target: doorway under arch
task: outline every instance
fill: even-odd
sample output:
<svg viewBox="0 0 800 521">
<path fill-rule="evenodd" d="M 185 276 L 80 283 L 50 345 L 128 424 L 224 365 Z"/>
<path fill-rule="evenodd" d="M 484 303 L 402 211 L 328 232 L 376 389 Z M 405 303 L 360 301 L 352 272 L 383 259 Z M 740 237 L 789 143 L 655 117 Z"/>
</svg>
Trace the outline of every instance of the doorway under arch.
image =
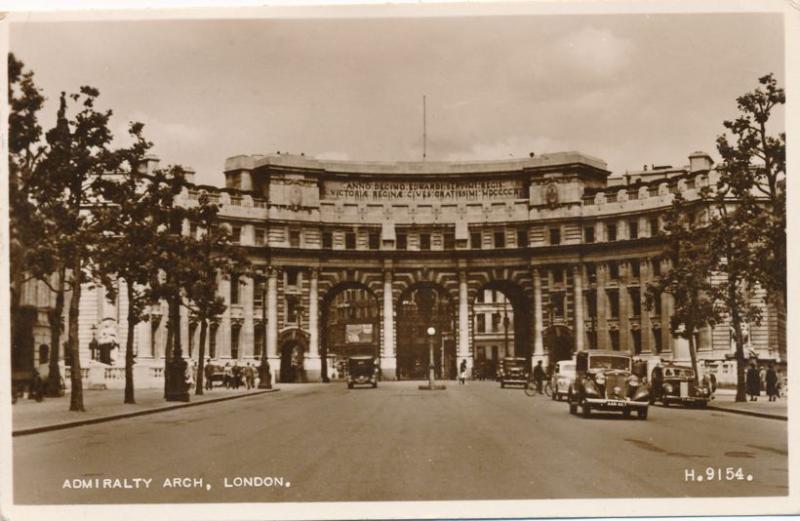
<svg viewBox="0 0 800 521">
<path fill-rule="evenodd" d="M 304 333 L 297 329 L 291 329 L 281 334 L 279 339 L 280 353 L 280 364 L 279 381 L 282 383 L 301 383 L 307 381 L 304 363 L 305 354 L 308 348 L 308 341 Z"/>
<path fill-rule="evenodd" d="M 455 308 L 450 294 L 442 286 L 429 282 L 421 282 L 411 286 L 402 293 L 398 301 L 397 336 L 397 378 L 406 380 L 427 379 L 430 362 L 431 343 L 433 348 L 433 362 L 436 378 L 455 378 L 457 370 L 456 347 L 456 323 Z M 434 334 L 430 337 L 427 332 L 429 327 L 434 327 Z"/>
<path fill-rule="evenodd" d="M 573 357 L 574 339 L 573 331 L 568 327 L 561 325 L 555 325 L 549 327 L 544 331 L 543 338 L 544 347 L 549 354 L 549 363 L 552 367 L 556 362 L 563 360 L 569 360 Z"/>
</svg>

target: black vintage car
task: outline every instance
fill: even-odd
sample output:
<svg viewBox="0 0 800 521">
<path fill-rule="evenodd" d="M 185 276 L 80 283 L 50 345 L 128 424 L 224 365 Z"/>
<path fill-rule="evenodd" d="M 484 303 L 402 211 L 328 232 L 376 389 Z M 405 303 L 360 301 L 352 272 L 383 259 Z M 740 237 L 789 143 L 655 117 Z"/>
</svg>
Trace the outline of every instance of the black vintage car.
<svg viewBox="0 0 800 521">
<path fill-rule="evenodd" d="M 376 389 L 378 382 L 378 368 L 373 357 L 369 356 L 352 356 L 348 358 L 348 388 L 353 389 L 355 385 L 370 385 Z"/>
<path fill-rule="evenodd" d="M 498 378 L 501 384 L 501 388 L 513 384 L 525 386 L 528 380 L 529 374 L 528 364 L 525 358 L 515 357 L 507 357 L 503 359 L 501 367 L 498 372 Z"/>
<path fill-rule="evenodd" d="M 653 369 L 651 379 L 653 387 L 651 398 L 651 403 L 659 401 L 666 407 L 673 403 L 688 406 L 694 406 L 705 407 L 710 399 L 710 390 L 707 386 L 697 385 L 693 368 L 674 364 L 660 364 Z"/>
<path fill-rule="evenodd" d="M 573 387 L 568 391 L 569 413 L 576 414 L 579 406 L 584 417 L 589 418 L 592 410 L 619 411 L 626 417 L 630 416 L 631 411 L 636 410 L 639 419 L 646 419 L 648 414 L 649 396 L 648 386 L 633 371 L 632 355 L 624 352 L 592 350 L 579 352 L 576 356 L 576 373 Z"/>
</svg>

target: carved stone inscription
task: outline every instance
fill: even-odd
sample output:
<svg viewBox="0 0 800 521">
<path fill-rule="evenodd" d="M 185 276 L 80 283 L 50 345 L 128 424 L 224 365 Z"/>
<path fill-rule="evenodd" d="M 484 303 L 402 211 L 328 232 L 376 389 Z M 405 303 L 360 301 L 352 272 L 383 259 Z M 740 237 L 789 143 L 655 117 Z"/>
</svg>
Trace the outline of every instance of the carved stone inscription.
<svg viewBox="0 0 800 521">
<path fill-rule="evenodd" d="M 389 181 L 356 180 L 352 181 L 327 181 L 322 184 L 321 198 L 325 200 L 376 201 L 483 201 L 517 199 L 523 199 L 527 197 L 524 181 L 518 180 L 409 181 Z"/>
</svg>

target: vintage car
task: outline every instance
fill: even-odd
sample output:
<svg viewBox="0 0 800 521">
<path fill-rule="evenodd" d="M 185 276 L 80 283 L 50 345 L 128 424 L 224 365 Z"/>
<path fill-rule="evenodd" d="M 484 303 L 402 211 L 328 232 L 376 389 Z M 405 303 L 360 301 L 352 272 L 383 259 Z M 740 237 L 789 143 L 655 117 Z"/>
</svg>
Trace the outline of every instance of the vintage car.
<svg viewBox="0 0 800 521">
<path fill-rule="evenodd" d="M 568 396 L 569 390 L 574 384 L 575 376 L 575 360 L 562 360 L 557 362 L 554 367 L 551 385 L 552 389 L 552 399 L 558 401 Z"/>
<path fill-rule="evenodd" d="M 528 364 L 525 358 L 517 357 L 507 357 L 503 359 L 501 367 L 498 372 L 498 378 L 501 384 L 501 389 L 507 385 L 514 384 L 525 386 L 528 382 L 529 372 Z"/>
<path fill-rule="evenodd" d="M 666 407 L 673 403 L 682 404 L 686 406 L 695 406 L 706 407 L 710 398 L 710 389 L 706 386 L 697 384 L 694 371 L 691 367 L 668 363 L 656 366 L 653 370 L 651 380 L 653 388 L 651 394 L 651 403 L 659 401 Z"/>
<path fill-rule="evenodd" d="M 348 388 L 353 389 L 355 385 L 370 385 L 376 389 L 378 382 L 378 367 L 375 363 L 375 359 L 370 356 L 350 356 L 348 359 Z"/>
<path fill-rule="evenodd" d="M 607 411 L 621 411 L 624 417 L 630 416 L 631 411 L 636 410 L 639 419 L 646 419 L 648 414 L 649 398 L 649 388 L 633 371 L 633 360 L 630 354 L 618 351 L 591 350 L 579 352 L 576 356 L 576 372 L 574 384 L 568 391 L 569 412 L 575 415 L 580 405 L 583 418 L 589 418 L 592 410 Z"/>
</svg>

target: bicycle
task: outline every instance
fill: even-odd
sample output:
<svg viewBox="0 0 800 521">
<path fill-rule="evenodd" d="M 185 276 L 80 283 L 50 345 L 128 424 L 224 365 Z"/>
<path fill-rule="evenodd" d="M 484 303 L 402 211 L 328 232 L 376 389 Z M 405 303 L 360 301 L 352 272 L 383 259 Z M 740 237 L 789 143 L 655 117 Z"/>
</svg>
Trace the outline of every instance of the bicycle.
<svg viewBox="0 0 800 521">
<path fill-rule="evenodd" d="M 540 394 L 537 388 L 536 383 L 531 376 L 529 376 L 524 389 L 526 395 L 531 397 L 537 395 L 535 394 Z M 552 384 L 550 378 L 545 378 L 543 385 L 543 392 L 547 397 L 551 397 L 553 392 Z"/>
</svg>

